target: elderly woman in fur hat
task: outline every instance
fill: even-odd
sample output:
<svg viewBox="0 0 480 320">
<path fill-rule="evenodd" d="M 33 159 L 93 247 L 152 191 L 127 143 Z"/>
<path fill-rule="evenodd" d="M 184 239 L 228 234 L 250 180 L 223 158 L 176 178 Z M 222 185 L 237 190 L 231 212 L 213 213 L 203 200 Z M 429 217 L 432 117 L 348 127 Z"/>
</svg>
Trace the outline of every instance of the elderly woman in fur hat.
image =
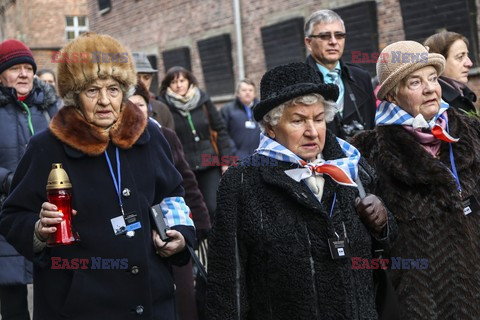
<svg viewBox="0 0 480 320">
<path fill-rule="evenodd" d="M 4 205 L 0 222 L 0 231 L 15 248 L 34 263 L 34 319 L 58 319 L 62 318 L 81 319 L 133 319 L 141 315 L 146 319 L 175 319 L 174 288 L 170 265 L 187 263 L 189 257 L 185 245 L 193 242 L 194 234 L 192 221 L 188 216 L 189 211 L 182 198 L 181 177 L 173 165 L 168 145 L 157 125 L 148 122 L 141 110 L 127 100 L 129 92 L 136 84 L 136 73 L 131 56 L 127 49 L 110 36 L 88 33 L 69 43 L 61 52 L 65 62 L 58 65 L 59 92 L 66 104 L 53 118 L 49 128 L 33 137 L 15 173 L 12 184 L 12 190 Z M 77 210 L 72 224 L 80 237 L 80 242 L 67 246 L 47 247 L 45 241 L 59 226 L 63 216 L 54 204 L 47 202 L 45 187 L 52 163 L 62 163 L 72 185 L 72 207 Z M 152 229 L 149 212 L 151 206 L 159 202 L 164 210 L 164 214 L 172 229 L 166 233 L 173 240 L 164 243 Z M 114 225 L 122 222 L 128 232 L 115 232 Z"/>
<path fill-rule="evenodd" d="M 261 82 L 261 101 L 254 109 L 254 118 L 261 124 L 263 132 L 257 153 L 244 159 L 239 166 L 230 168 L 222 179 L 219 190 L 217 211 L 209 243 L 209 281 L 207 291 L 207 311 L 211 319 L 273 319 L 277 320 L 346 319 L 377 319 L 371 270 L 359 270 L 351 261 L 372 261 L 372 247 L 380 245 L 387 246 L 395 233 L 395 222 L 378 197 L 370 194 L 360 200 L 357 186 L 362 185 L 368 190 L 375 181 L 375 174 L 355 148 L 326 130 L 326 123 L 332 120 L 336 111 L 337 86 L 323 84 L 315 70 L 304 63 L 294 63 L 273 68 L 264 75 Z"/>
<path fill-rule="evenodd" d="M 376 113 L 376 130 L 360 133 L 352 142 L 375 168 L 378 176 L 377 190 L 387 206 L 395 215 L 398 225 L 398 238 L 391 251 L 392 261 L 391 270 L 392 280 L 402 308 L 401 319 L 480 319 L 480 307 L 478 303 L 480 283 L 480 212 L 480 122 L 451 107 L 442 100 L 442 91 L 438 80 L 445 67 L 445 59 L 442 55 L 428 52 L 424 45 L 411 41 L 400 41 L 386 47 L 381 55 L 389 58 L 377 63 L 377 70 L 380 86 L 377 96 L 382 102 Z M 414 259 L 415 264 L 403 263 L 406 259 Z"/>
</svg>

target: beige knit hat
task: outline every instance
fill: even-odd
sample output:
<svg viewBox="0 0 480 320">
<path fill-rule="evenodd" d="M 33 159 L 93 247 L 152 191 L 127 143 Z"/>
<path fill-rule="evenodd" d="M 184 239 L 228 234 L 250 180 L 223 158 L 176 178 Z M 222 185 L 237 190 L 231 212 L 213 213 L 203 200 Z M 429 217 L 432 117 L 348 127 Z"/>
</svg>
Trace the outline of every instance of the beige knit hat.
<svg viewBox="0 0 480 320">
<path fill-rule="evenodd" d="M 382 101 L 389 92 L 403 79 L 413 72 L 427 66 L 432 66 L 436 69 L 439 76 L 443 73 L 446 61 L 442 55 L 428 52 L 428 48 L 417 42 L 413 41 L 400 41 L 391 44 L 384 48 L 381 53 L 376 65 L 377 74 L 380 85 L 380 89 L 377 93 L 377 98 Z"/>
<path fill-rule="evenodd" d="M 112 78 L 118 81 L 122 86 L 125 91 L 124 98 L 127 91 L 132 91 L 137 82 L 136 70 L 133 58 L 129 50 L 114 38 L 107 35 L 88 32 L 75 39 L 70 42 L 61 50 L 57 72 L 59 94 L 64 99 L 65 105 L 74 104 L 73 96 L 94 81 L 100 78 Z"/>
</svg>

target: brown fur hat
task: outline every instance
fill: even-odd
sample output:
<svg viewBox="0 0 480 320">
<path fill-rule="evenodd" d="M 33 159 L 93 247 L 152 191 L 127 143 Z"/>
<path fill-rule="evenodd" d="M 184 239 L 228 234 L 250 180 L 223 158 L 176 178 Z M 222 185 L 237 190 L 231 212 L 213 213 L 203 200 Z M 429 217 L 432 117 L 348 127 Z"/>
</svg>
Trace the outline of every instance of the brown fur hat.
<svg viewBox="0 0 480 320">
<path fill-rule="evenodd" d="M 88 85 L 97 79 L 112 78 L 119 82 L 122 88 L 124 99 L 128 98 L 128 91 L 132 92 L 137 80 L 136 71 L 133 58 L 129 50 L 111 36 L 89 32 L 84 34 L 67 44 L 61 51 L 57 58 L 58 66 L 57 72 L 58 78 L 58 88 L 60 96 L 64 99 L 65 105 L 75 105 L 74 97 Z"/>
</svg>

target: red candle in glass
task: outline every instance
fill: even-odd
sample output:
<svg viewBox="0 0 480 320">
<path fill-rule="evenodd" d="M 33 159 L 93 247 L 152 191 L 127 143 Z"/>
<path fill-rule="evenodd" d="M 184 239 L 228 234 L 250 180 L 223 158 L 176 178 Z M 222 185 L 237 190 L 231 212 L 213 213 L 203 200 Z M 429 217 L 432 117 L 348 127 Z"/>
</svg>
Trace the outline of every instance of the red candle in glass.
<svg viewBox="0 0 480 320">
<path fill-rule="evenodd" d="M 61 163 L 52 163 L 52 169 L 49 175 L 47 183 L 47 197 L 49 202 L 55 204 L 57 207 L 59 212 L 63 213 L 62 221 L 54 226 L 58 229 L 54 233 L 50 235 L 47 241 L 47 246 L 65 245 L 69 245 L 78 240 L 74 235 L 71 222 L 72 212 L 72 205 L 71 207 L 72 195 L 71 193 L 72 187 L 67 174 L 63 168 Z"/>
</svg>

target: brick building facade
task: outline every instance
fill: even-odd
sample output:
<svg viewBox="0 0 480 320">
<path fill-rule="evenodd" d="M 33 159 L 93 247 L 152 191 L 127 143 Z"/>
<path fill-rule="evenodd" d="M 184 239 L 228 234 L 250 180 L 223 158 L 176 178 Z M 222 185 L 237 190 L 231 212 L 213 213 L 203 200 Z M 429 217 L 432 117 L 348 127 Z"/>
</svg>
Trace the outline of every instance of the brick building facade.
<svg viewBox="0 0 480 320">
<path fill-rule="evenodd" d="M 56 70 L 56 64 L 52 62 L 52 54 L 62 48 L 68 42 L 66 32 L 67 24 L 71 22 L 73 29 L 76 19 L 78 25 L 78 17 L 83 17 L 87 18 L 88 14 L 87 8 L 87 0 L 67 0 L 63 1 L 53 0 L 0 0 L 0 41 L 11 38 L 17 39 L 23 42 L 30 47 L 34 55 L 35 60 L 39 69 L 46 68 Z M 85 20 L 88 29 L 88 18 Z"/>
<path fill-rule="evenodd" d="M 478 0 L 430 0 L 421 2 L 409 0 L 358 1 L 350 0 L 320 1 L 306 0 L 301 2 L 293 0 L 233 0 L 227 1 L 209 0 L 159 1 L 145 0 L 118 0 L 114 1 L 88 0 L 90 30 L 109 34 L 121 40 L 134 51 L 142 51 L 148 54 L 159 70 L 160 80 L 166 69 L 173 64 L 179 64 L 189 68 L 199 80 L 202 87 L 219 103 L 232 97 L 236 80 L 243 74 L 258 84 L 264 72 L 272 66 L 290 61 L 302 61 L 307 54 L 303 42 L 303 24 L 313 11 L 323 8 L 329 8 L 339 13 L 346 22 L 347 36 L 344 60 L 351 61 L 351 51 L 377 52 L 392 42 L 407 39 L 422 41 L 429 35 L 443 29 L 459 32 L 467 36 L 470 41 L 471 57 L 475 66 L 479 64 L 478 51 L 478 8 L 480 4 Z M 480 81 L 478 69 L 472 71 L 470 86 L 480 94 Z M 235 2 L 239 3 L 240 33 L 235 24 Z M 364 64 L 374 76 L 374 63 Z M 238 44 L 241 39 L 243 44 L 240 51 Z M 239 55 L 243 55 L 243 69 L 241 60 Z M 104 10 L 100 14 L 100 5 Z"/>
<path fill-rule="evenodd" d="M 133 51 L 141 51 L 146 53 L 159 71 L 158 76 L 160 80 L 167 68 L 173 65 L 182 65 L 193 71 L 201 84 L 219 105 L 233 97 L 235 81 L 245 75 L 258 84 L 264 72 L 273 66 L 291 61 L 303 61 L 307 53 L 303 41 L 303 24 L 312 12 L 321 8 L 329 8 L 339 13 L 346 22 L 347 36 L 344 61 L 352 61 L 352 51 L 370 54 L 379 51 L 389 43 L 406 39 L 421 41 L 438 30 L 446 29 L 464 34 L 469 38 L 471 55 L 475 67 L 479 65 L 478 45 L 480 0 L 387 0 L 368 1 L 348 0 L 321 1 L 305 0 L 301 2 L 293 0 L 181 0 L 177 1 L 159 0 L 68 0 L 64 1 L 48 0 L 0 0 L 0 40 L 14 37 L 21 40 L 31 47 L 40 68 L 55 68 L 56 64 L 51 62 L 52 53 L 66 44 L 66 16 L 88 16 L 88 28 L 96 32 L 109 34 L 119 39 Z M 469 86 L 480 94 L 480 68 L 473 68 L 471 74 Z M 374 75 L 374 63 L 365 63 L 365 67 Z M 158 79 L 154 79 L 153 91 L 158 87 Z"/>
</svg>

